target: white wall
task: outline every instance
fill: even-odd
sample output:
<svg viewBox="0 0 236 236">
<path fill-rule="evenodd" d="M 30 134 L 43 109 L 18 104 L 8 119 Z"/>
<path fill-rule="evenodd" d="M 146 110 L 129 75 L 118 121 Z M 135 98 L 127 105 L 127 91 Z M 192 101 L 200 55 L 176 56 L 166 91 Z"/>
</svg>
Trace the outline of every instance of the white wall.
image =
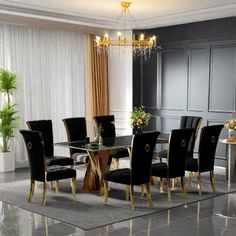
<svg viewBox="0 0 236 236">
<path fill-rule="evenodd" d="M 131 48 L 124 48 L 126 49 L 112 48 L 111 49 L 109 56 L 108 72 L 109 80 L 109 104 L 110 114 L 115 114 L 115 119 L 116 131 L 117 135 L 127 134 L 131 134 L 132 130 L 130 124 L 130 113 L 132 109 L 132 102 L 133 98 L 132 91 L 132 55 Z M 132 30 L 126 33 L 128 38 L 132 38 Z M 110 36 L 115 38 L 117 35 L 110 33 Z"/>
</svg>

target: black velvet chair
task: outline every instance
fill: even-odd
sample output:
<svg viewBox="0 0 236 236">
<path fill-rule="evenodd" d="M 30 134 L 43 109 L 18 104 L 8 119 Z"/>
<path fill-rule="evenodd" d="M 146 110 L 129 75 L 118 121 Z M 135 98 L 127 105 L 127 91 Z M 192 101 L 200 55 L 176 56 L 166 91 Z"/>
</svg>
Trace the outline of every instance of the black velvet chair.
<svg viewBox="0 0 236 236">
<path fill-rule="evenodd" d="M 169 139 L 169 148 L 167 154 L 167 163 L 162 163 L 164 162 L 153 164 L 151 170 L 151 175 L 156 177 L 160 177 L 161 179 L 161 190 L 163 187 L 163 179 L 164 177 L 167 181 L 167 186 L 168 200 L 171 201 L 170 180 L 173 179 L 180 177 L 181 179 L 181 185 L 184 196 L 186 196 L 185 185 L 185 162 L 186 160 L 189 143 L 193 133 L 194 133 L 194 129 L 192 128 L 187 128 L 183 129 L 180 129 L 172 130 Z"/>
<path fill-rule="evenodd" d="M 45 154 L 44 148 L 44 144 L 41 133 L 37 131 L 22 130 L 18 131 L 21 133 L 24 139 L 28 155 L 29 163 L 30 167 L 31 181 L 30 191 L 28 201 L 31 202 L 33 197 L 35 185 L 35 181 L 44 182 L 43 193 L 43 199 L 42 203 L 44 207 L 46 203 L 46 199 L 47 183 L 49 181 L 56 181 L 56 192 L 58 192 L 58 180 L 66 179 L 71 177 L 71 182 L 73 198 L 74 200 L 76 196 L 76 172 L 74 169 L 63 166 L 46 166 L 45 164 L 46 162 L 44 152 Z"/>
<path fill-rule="evenodd" d="M 49 166 L 53 165 L 68 166 L 72 166 L 74 165 L 74 161 L 73 159 L 69 157 L 59 156 L 54 156 L 53 137 L 53 132 L 52 121 L 50 120 L 35 120 L 33 121 L 27 121 L 26 123 L 28 126 L 30 130 L 37 131 L 41 132 L 42 134 L 43 139 L 44 143 L 44 153 L 46 157 L 46 164 Z"/>
<path fill-rule="evenodd" d="M 108 197 L 108 181 L 117 183 L 127 185 L 126 192 L 126 199 L 128 200 L 129 192 L 130 194 L 131 203 L 131 207 L 134 211 L 134 186 L 137 185 L 141 185 L 141 186 L 145 185 L 147 193 L 147 197 L 148 201 L 150 207 L 153 207 L 150 190 L 150 174 L 151 166 L 153 155 L 154 148 L 159 134 L 159 132 L 148 132 L 134 135 L 133 138 L 131 148 L 131 155 L 130 164 L 131 168 L 126 168 L 113 170 L 105 172 L 104 176 L 105 198 L 105 203 L 107 203 Z"/>
<path fill-rule="evenodd" d="M 180 120 L 180 129 L 187 128 L 193 128 L 194 130 L 194 132 L 189 143 L 188 151 L 187 154 L 187 158 L 192 158 L 193 156 L 195 141 L 198 135 L 198 132 L 202 121 L 202 117 L 192 116 L 182 116 Z M 167 158 L 167 150 L 163 150 L 157 153 L 157 157 L 161 158 L 160 159 L 161 162 L 162 160 L 162 158 Z"/>
<path fill-rule="evenodd" d="M 221 131 L 224 126 L 222 125 L 215 125 L 211 126 L 206 126 L 201 129 L 200 140 L 198 154 L 198 158 L 194 159 L 196 158 L 187 159 L 186 162 L 185 170 L 186 170 L 190 172 L 189 178 L 190 176 L 190 185 L 192 181 L 192 174 L 190 173 L 194 172 L 197 174 L 198 184 L 198 191 L 200 196 L 202 192 L 201 187 L 201 173 L 205 172 L 209 172 L 210 174 L 210 179 L 213 192 L 215 192 L 216 191 L 214 178 L 214 166 L 215 154 L 218 141 L 219 137 Z"/>
<path fill-rule="evenodd" d="M 87 135 L 86 118 L 84 117 L 76 117 L 72 118 L 67 118 L 63 119 L 63 122 L 65 126 L 68 140 L 68 142 L 79 141 L 85 141 Z M 70 155 L 74 160 L 75 165 L 78 165 L 87 163 L 89 157 L 86 151 L 75 149 L 70 148 Z"/>
<path fill-rule="evenodd" d="M 104 138 L 109 138 L 116 137 L 116 131 L 114 123 L 115 120 L 114 115 L 105 115 L 103 116 L 94 116 L 93 118 L 96 126 L 101 126 L 102 129 L 101 136 L 104 140 Z M 113 152 L 111 157 L 115 159 L 115 162 L 116 168 L 119 168 L 119 159 L 121 158 L 128 157 L 129 155 L 128 151 L 125 149 L 120 149 Z"/>
</svg>

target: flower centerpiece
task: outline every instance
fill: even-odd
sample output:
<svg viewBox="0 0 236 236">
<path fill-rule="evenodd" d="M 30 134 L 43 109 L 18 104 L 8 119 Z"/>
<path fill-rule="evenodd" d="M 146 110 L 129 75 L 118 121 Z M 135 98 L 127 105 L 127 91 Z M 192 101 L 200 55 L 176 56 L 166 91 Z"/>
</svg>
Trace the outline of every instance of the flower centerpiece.
<svg viewBox="0 0 236 236">
<path fill-rule="evenodd" d="M 131 113 L 131 124 L 134 129 L 135 129 L 135 133 L 137 133 L 141 132 L 144 127 L 147 127 L 149 122 L 151 118 L 151 114 L 147 112 L 145 112 L 143 106 L 139 107 L 134 107 L 133 111 Z"/>
<path fill-rule="evenodd" d="M 229 134 L 227 140 L 227 141 L 232 142 L 236 142 L 236 121 L 235 119 L 232 119 L 228 120 L 225 124 L 225 128 L 227 128 L 229 132 Z"/>
</svg>

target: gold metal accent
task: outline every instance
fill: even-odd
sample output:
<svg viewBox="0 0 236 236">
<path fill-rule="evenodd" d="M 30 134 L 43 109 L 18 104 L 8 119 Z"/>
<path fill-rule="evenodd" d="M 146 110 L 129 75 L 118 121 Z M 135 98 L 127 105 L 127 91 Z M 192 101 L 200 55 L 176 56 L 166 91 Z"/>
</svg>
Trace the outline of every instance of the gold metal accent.
<svg viewBox="0 0 236 236">
<path fill-rule="evenodd" d="M 164 186 L 164 182 L 163 178 L 160 178 L 160 193 L 163 193 L 164 192 L 163 188 Z"/>
<path fill-rule="evenodd" d="M 55 188 L 57 195 L 59 192 L 59 184 L 58 186 L 59 181 L 57 180 L 56 179 Z"/>
<path fill-rule="evenodd" d="M 151 196 L 150 187 L 150 183 L 146 183 L 148 184 L 145 184 L 147 196 L 148 203 L 151 209 L 152 208 L 154 207 L 153 204 Z"/>
<path fill-rule="evenodd" d="M 214 172 L 212 171 L 210 171 L 210 180 L 212 188 L 212 191 L 215 192 L 216 192 L 216 189 L 214 177 Z"/>
<path fill-rule="evenodd" d="M 77 180 L 76 182 L 76 177 L 73 177 L 71 180 L 72 194 L 73 201 L 74 200 L 76 200 L 76 186 Z"/>
<path fill-rule="evenodd" d="M 201 183 L 201 175 L 199 171 L 197 176 L 198 184 L 198 190 L 200 196 L 202 194 Z"/>
<path fill-rule="evenodd" d="M 170 185 L 170 181 L 171 180 L 167 179 L 167 191 L 168 201 L 171 202 L 171 194 Z"/>
<path fill-rule="evenodd" d="M 104 174 L 109 168 L 108 162 L 111 151 L 112 150 L 106 150 L 108 151 L 90 152 L 88 151 L 89 156 L 89 160 L 84 178 L 83 189 L 84 192 L 92 192 L 96 191 L 99 195 L 103 195 L 104 193 Z"/>
<path fill-rule="evenodd" d="M 126 201 L 129 201 L 129 185 L 126 185 L 125 194 Z"/>
<path fill-rule="evenodd" d="M 145 151 L 148 152 L 150 151 L 150 146 L 151 145 L 147 144 L 145 146 Z"/>
<path fill-rule="evenodd" d="M 50 189 L 50 191 L 52 191 L 53 185 L 53 181 L 50 181 L 49 187 Z"/>
<path fill-rule="evenodd" d="M 192 185 L 192 172 L 189 172 L 189 184 L 191 188 Z"/>
<path fill-rule="evenodd" d="M 44 182 L 43 191 L 43 200 L 42 205 L 45 206 L 46 204 L 46 198 L 47 186 L 47 182 Z"/>
<path fill-rule="evenodd" d="M 31 180 L 30 188 L 30 192 L 28 198 L 28 202 L 32 202 L 33 194 L 34 194 L 35 184 L 35 180 Z"/>
<path fill-rule="evenodd" d="M 181 187 L 183 194 L 183 195 L 186 199 L 187 195 L 185 187 L 185 178 L 183 175 L 181 178 Z"/>
<path fill-rule="evenodd" d="M 108 183 L 106 180 L 104 183 L 104 203 L 107 204 L 108 202 Z"/>
<path fill-rule="evenodd" d="M 134 186 L 132 185 L 130 185 L 130 198 L 131 204 L 131 208 L 133 211 L 135 207 L 134 202 Z"/>
<path fill-rule="evenodd" d="M 132 48 L 138 51 L 145 51 L 151 49 L 156 46 L 156 42 L 157 38 L 156 36 L 153 36 L 147 39 L 146 40 L 144 34 L 141 34 L 138 40 L 132 39 L 127 39 L 126 36 L 125 30 L 127 30 L 126 27 L 126 16 L 128 15 L 135 21 L 129 9 L 131 2 L 121 2 L 121 11 L 118 17 L 117 18 L 117 25 L 123 18 L 124 28 L 124 33 L 118 32 L 117 33 L 118 38 L 116 39 L 112 39 L 108 37 L 110 36 L 106 33 L 102 39 L 100 36 L 96 36 L 95 44 L 98 49 L 98 51 L 101 50 L 107 50 L 111 45 L 114 46 L 132 46 Z"/>
<path fill-rule="evenodd" d="M 141 185 L 141 196 L 143 199 L 145 192 L 144 185 Z"/>
<path fill-rule="evenodd" d="M 115 169 L 118 169 L 119 167 L 119 160 L 120 159 L 116 158 L 114 160 L 114 165 Z"/>
</svg>

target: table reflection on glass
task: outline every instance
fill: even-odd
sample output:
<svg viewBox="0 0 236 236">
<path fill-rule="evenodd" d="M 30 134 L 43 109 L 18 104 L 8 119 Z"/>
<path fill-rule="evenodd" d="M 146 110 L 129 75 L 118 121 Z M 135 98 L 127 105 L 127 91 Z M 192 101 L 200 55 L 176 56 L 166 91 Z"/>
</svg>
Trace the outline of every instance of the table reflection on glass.
<svg viewBox="0 0 236 236">
<path fill-rule="evenodd" d="M 83 184 L 83 191 L 88 192 L 92 192 L 97 191 L 101 196 L 103 193 L 103 188 L 104 174 L 110 167 L 110 163 L 109 159 L 113 151 L 120 149 L 128 149 L 131 147 L 132 139 L 132 134 L 127 136 L 118 136 L 114 138 L 109 138 L 103 139 L 102 145 L 94 142 L 87 143 L 84 141 L 65 142 L 55 143 L 54 145 L 63 147 L 70 148 L 87 151 L 89 158 Z M 157 143 L 168 143 L 168 135 L 161 134 L 158 138 Z"/>
</svg>

